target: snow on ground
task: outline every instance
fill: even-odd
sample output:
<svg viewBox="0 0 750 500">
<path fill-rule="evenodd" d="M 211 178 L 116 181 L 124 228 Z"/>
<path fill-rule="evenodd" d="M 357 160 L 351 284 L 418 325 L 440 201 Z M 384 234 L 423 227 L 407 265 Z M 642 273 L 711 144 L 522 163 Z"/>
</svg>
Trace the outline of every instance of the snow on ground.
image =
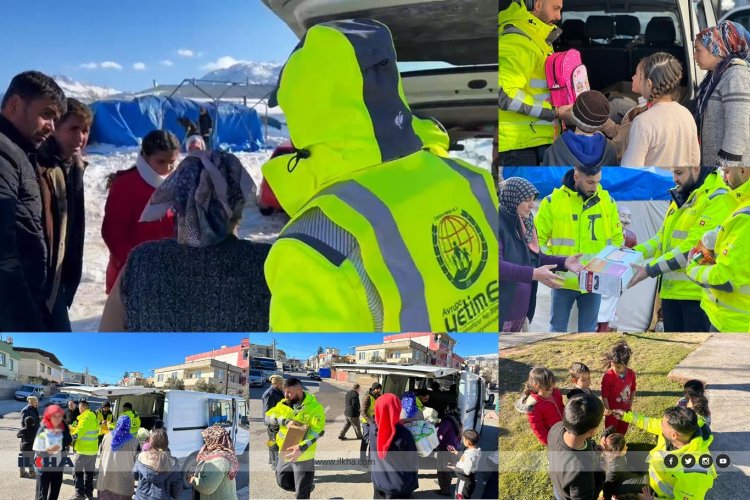
<svg viewBox="0 0 750 500">
<path fill-rule="evenodd" d="M 105 145 L 94 145 L 88 149 L 86 159 L 89 163 L 85 174 L 86 226 L 83 273 L 82 280 L 70 312 L 73 331 L 97 331 L 106 298 L 104 282 L 109 253 L 101 237 L 101 228 L 106 200 L 106 182 L 109 175 L 134 165 L 138 152 L 138 148 L 116 148 Z M 268 217 L 262 216 L 256 206 L 247 206 L 239 229 L 240 237 L 256 241 L 272 242 L 287 220 L 283 214 L 275 214 Z M 270 156 L 271 150 L 252 153 L 235 153 L 259 187 L 261 180 L 261 166 Z"/>
<path fill-rule="evenodd" d="M 83 274 L 81 283 L 70 312 L 73 331 L 97 331 L 106 299 L 104 282 L 109 253 L 101 237 L 101 228 L 106 200 L 106 182 L 109 175 L 134 165 L 138 152 L 137 147 L 118 148 L 106 145 L 92 145 L 87 150 L 86 159 L 89 163 L 85 173 L 86 227 Z M 261 215 L 256 205 L 245 208 L 238 235 L 244 239 L 272 243 L 288 219 L 284 214 Z M 491 139 L 464 140 L 465 151 L 451 152 L 452 156 L 489 170 L 491 155 Z M 263 151 L 250 153 L 240 152 L 236 154 L 258 187 L 262 179 L 261 166 L 271 155 L 271 149 Z M 285 126 L 281 134 L 273 128 L 274 135 L 269 137 L 268 144 L 272 147 L 288 139 Z"/>
</svg>

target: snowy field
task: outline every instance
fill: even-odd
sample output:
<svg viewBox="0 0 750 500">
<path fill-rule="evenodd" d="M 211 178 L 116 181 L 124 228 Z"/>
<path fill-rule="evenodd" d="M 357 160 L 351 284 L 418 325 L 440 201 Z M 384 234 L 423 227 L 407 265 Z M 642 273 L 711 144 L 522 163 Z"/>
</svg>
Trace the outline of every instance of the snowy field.
<svg viewBox="0 0 750 500">
<path fill-rule="evenodd" d="M 104 291 L 105 274 L 108 258 L 108 250 L 101 237 L 101 228 L 107 194 L 105 189 L 107 175 L 134 166 L 138 152 L 138 148 L 115 148 L 108 146 L 95 145 L 88 148 L 86 158 L 89 163 L 85 174 L 86 226 L 83 273 L 82 280 L 70 312 L 73 331 L 89 332 L 97 331 L 106 298 Z M 268 217 L 261 215 L 256 206 L 247 206 L 239 230 L 239 236 L 244 239 L 269 242 L 273 242 L 288 219 L 284 214 L 275 214 Z M 491 139 L 480 139 L 465 142 L 466 150 L 454 153 L 456 157 L 489 170 L 491 158 Z M 236 154 L 259 187 L 261 180 L 261 166 L 270 157 L 271 149 L 262 152 Z M 273 146 L 286 139 L 282 136 L 269 137 L 268 144 Z"/>
</svg>

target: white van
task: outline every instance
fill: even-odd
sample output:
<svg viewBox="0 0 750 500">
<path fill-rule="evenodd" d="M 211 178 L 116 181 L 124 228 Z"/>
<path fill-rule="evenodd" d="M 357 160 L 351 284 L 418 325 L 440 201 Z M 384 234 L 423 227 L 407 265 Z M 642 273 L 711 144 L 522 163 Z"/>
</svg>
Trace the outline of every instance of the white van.
<svg viewBox="0 0 750 500">
<path fill-rule="evenodd" d="M 457 403 L 460 414 L 460 418 L 465 430 L 474 429 L 477 433 L 481 433 L 483 423 L 486 385 L 484 380 L 476 374 L 458 369 L 432 366 L 412 365 L 364 364 L 359 365 L 345 364 L 333 364 L 336 370 L 377 376 L 383 387 L 383 393 L 391 393 L 400 397 L 404 392 L 419 389 L 430 389 L 436 381 L 440 386 L 440 391 L 431 393 L 427 406 L 432 407 L 442 416 L 445 408 L 449 402 Z"/>
<path fill-rule="evenodd" d="M 36 384 L 25 384 L 18 390 L 14 393 L 14 398 L 19 401 L 25 401 L 29 396 L 33 396 L 37 397 L 39 401 L 43 400 L 45 396 L 46 390 L 45 386 Z"/>
<path fill-rule="evenodd" d="M 162 420 L 169 439 L 169 447 L 172 455 L 180 461 L 184 472 L 193 469 L 196 455 L 203 443 L 200 431 L 214 424 L 218 424 L 225 428 L 231 437 L 237 455 L 241 455 L 249 449 L 249 424 L 247 403 L 242 396 L 237 396 L 180 390 L 170 390 L 133 386 L 135 387 L 78 387 L 65 389 L 69 392 L 90 397 L 103 397 L 111 402 L 115 422 L 124 411 L 122 408 L 125 403 L 130 403 L 141 419 L 141 427 L 151 430 L 155 420 Z"/>
</svg>

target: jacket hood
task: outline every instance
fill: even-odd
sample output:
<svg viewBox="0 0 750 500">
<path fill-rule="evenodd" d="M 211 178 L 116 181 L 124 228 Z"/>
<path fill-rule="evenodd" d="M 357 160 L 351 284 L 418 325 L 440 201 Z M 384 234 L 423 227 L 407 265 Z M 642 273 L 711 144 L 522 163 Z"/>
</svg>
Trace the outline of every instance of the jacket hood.
<svg viewBox="0 0 750 500">
<path fill-rule="evenodd" d="M 535 44 L 542 50 L 546 52 L 551 51 L 553 43 L 562 35 L 562 29 L 554 25 L 550 25 L 543 22 L 526 9 L 525 3 L 520 0 L 512 0 L 511 5 L 505 9 L 501 10 L 498 16 L 498 22 L 501 34 L 504 26 L 510 24 L 530 35 Z"/>
<path fill-rule="evenodd" d="M 514 407 L 517 411 L 521 413 L 528 414 L 532 412 L 534 408 L 538 401 L 533 395 L 528 395 L 522 394 L 520 398 L 515 403 Z"/>
<path fill-rule="evenodd" d="M 292 216 L 314 195 L 329 185 L 351 176 L 357 171 L 406 156 L 422 149 L 423 143 L 413 129 L 413 116 L 404 96 L 401 79 L 396 64 L 396 54 L 390 32 L 385 25 L 371 19 L 353 19 L 321 23 L 310 28 L 289 57 L 280 74 L 274 97 L 284 112 L 296 154 L 276 157 L 263 166 L 263 174 L 286 212 Z"/>
<path fill-rule="evenodd" d="M 137 458 L 137 463 L 138 471 L 145 480 L 153 484 L 159 485 L 164 483 L 174 471 L 177 461 L 167 452 L 159 452 L 150 450 L 145 452 L 140 453 Z"/>
<path fill-rule="evenodd" d="M 567 148 L 569 153 L 576 159 L 585 166 L 590 167 L 599 166 L 603 158 L 607 144 L 606 136 L 598 133 L 590 136 L 576 134 L 571 131 L 567 131 L 562 136 L 562 142 Z"/>
</svg>

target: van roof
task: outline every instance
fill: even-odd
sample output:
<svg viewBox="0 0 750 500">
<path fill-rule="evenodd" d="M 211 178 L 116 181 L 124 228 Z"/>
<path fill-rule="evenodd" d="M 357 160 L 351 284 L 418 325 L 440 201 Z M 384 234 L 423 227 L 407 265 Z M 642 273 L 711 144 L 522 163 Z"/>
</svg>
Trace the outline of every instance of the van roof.
<svg viewBox="0 0 750 500">
<path fill-rule="evenodd" d="M 377 364 L 332 364 L 334 369 L 365 374 L 388 375 L 399 375 L 431 379 L 445 377 L 459 373 L 460 370 L 453 368 L 418 365 L 399 365 Z"/>
<path fill-rule="evenodd" d="M 100 387 L 84 386 L 66 388 L 66 392 L 73 394 L 83 394 L 93 396 L 103 397 L 114 396 L 128 396 L 148 394 L 182 393 L 189 397 L 194 397 L 198 398 L 203 397 L 209 394 L 197 391 L 177 390 L 173 390 L 158 388 L 151 388 L 139 386 L 130 386 L 124 387 L 114 386 Z M 215 394 L 211 393 L 210 395 L 216 399 L 241 399 L 243 396 L 233 395 Z"/>
</svg>

